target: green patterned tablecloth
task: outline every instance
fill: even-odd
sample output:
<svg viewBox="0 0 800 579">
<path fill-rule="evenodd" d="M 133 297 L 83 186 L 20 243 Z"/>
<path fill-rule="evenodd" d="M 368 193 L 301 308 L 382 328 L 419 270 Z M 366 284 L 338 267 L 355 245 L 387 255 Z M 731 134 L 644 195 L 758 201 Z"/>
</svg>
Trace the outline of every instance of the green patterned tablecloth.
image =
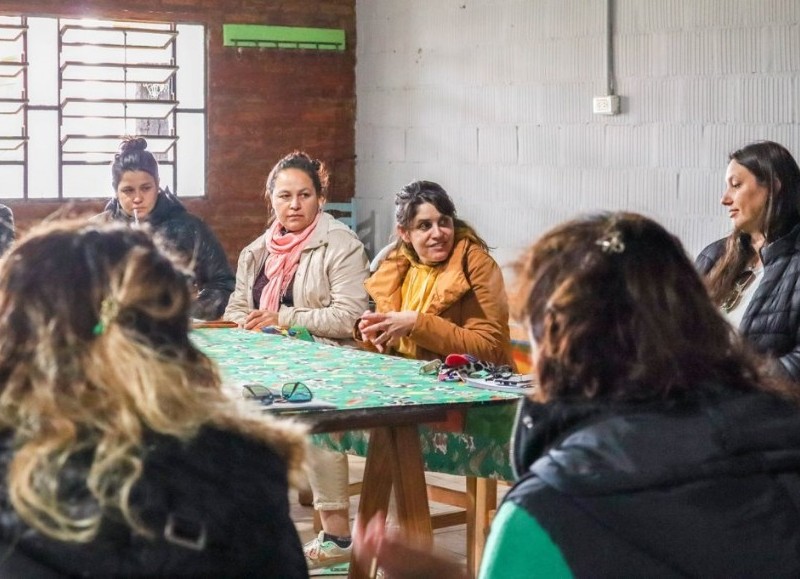
<svg viewBox="0 0 800 579">
<path fill-rule="evenodd" d="M 474 405 L 468 410 L 463 432 L 443 432 L 424 425 L 420 428 L 423 451 L 427 470 L 452 474 L 481 476 L 510 480 L 512 476 L 507 453 L 514 412 L 514 404 L 484 405 L 489 402 L 516 398 L 516 395 L 474 388 L 459 382 L 439 382 L 436 377 L 418 374 L 422 362 L 347 348 L 307 342 L 281 336 L 229 328 L 225 329 L 199 329 L 192 332 L 193 341 L 219 365 L 225 384 L 258 383 L 277 389 L 285 382 L 301 381 L 307 384 L 317 397 L 334 404 L 340 409 L 361 409 L 407 405 L 433 405 L 463 403 Z M 353 454 L 366 455 L 368 432 L 358 430 L 314 435 L 314 443 Z"/>
</svg>

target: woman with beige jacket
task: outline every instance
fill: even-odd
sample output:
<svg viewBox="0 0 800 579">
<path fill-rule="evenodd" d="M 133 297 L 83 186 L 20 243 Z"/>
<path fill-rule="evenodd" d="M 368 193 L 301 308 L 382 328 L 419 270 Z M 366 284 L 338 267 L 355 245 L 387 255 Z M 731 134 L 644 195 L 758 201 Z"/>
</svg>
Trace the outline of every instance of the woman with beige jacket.
<svg viewBox="0 0 800 579">
<path fill-rule="evenodd" d="M 350 338 L 354 324 L 369 302 L 363 283 L 368 275 L 368 261 L 363 245 L 348 227 L 322 211 L 325 202 L 328 176 L 324 165 L 303 152 L 296 151 L 282 158 L 274 167 L 267 178 L 266 197 L 274 212 L 274 220 L 266 232 L 244 248 L 239 257 L 235 288 L 222 318 L 238 323 L 242 328 L 255 330 L 270 326 L 303 326 L 319 341 L 334 343 Z"/>
</svg>

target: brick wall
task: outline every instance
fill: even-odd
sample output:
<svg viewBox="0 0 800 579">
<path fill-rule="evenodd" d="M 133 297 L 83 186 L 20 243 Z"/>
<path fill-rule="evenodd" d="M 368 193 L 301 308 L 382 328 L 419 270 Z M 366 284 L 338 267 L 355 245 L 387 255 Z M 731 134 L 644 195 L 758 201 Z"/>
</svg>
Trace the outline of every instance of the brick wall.
<svg viewBox="0 0 800 579">
<path fill-rule="evenodd" d="M 264 230 L 267 216 L 263 195 L 265 179 L 270 168 L 282 155 L 296 148 L 301 148 L 328 163 L 332 173 L 330 200 L 348 200 L 354 193 L 355 51 L 355 0 L 327 0 L 323 3 L 294 0 L 140 0 L 124 3 L 114 0 L 75 1 L 51 0 L 3 1 L 0 9 L 3 13 L 74 17 L 176 21 L 201 23 L 207 26 L 208 52 L 207 198 L 187 200 L 189 210 L 205 219 L 217 234 L 233 264 L 241 248 Z M 346 30 L 347 47 L 344 53 L 285 50 L 236 49 L 222 46 L 222 23 L 243 23 L 338 28 Z M 37 202 L 10 202 L 20 230 L 60 209 L 58 203 Z M 73 210 L 81 213 L 101 210 L 103 202 L 77 202 Z"/>
</svg>

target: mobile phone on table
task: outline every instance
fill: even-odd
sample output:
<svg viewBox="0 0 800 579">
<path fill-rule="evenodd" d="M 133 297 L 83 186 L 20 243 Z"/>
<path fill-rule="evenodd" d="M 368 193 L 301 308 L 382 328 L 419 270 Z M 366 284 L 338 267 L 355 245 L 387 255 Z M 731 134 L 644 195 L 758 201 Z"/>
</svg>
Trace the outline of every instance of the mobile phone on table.
<svg viewBox="0 0 800 579">
<path fill-rule="evenodd" d="M 513 374 L 508 377 L 496 377 L 494 381 L 499 385 L 508 386 L 514 386 L 522 388 L 532 386 L 533 382 L 533 374 Z"/>
</svg>

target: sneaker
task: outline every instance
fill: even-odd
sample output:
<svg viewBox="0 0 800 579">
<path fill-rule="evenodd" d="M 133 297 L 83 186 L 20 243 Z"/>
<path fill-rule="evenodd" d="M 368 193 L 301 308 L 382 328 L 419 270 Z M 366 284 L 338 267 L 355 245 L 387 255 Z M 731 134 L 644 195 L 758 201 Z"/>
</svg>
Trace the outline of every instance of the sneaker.
<svg viewBox="0 0 800 579">
<path fill-rule="evenodd" d="M 350 561 L 352 552 L 352 545 L 345 548 L 341 547 L 333 541 L 324 539 L 324 531 L 320 531 L 317 537 L 305 544 L 303 548 L 308 568 L 310 570 L 326 567 Z"/>
</svg>

